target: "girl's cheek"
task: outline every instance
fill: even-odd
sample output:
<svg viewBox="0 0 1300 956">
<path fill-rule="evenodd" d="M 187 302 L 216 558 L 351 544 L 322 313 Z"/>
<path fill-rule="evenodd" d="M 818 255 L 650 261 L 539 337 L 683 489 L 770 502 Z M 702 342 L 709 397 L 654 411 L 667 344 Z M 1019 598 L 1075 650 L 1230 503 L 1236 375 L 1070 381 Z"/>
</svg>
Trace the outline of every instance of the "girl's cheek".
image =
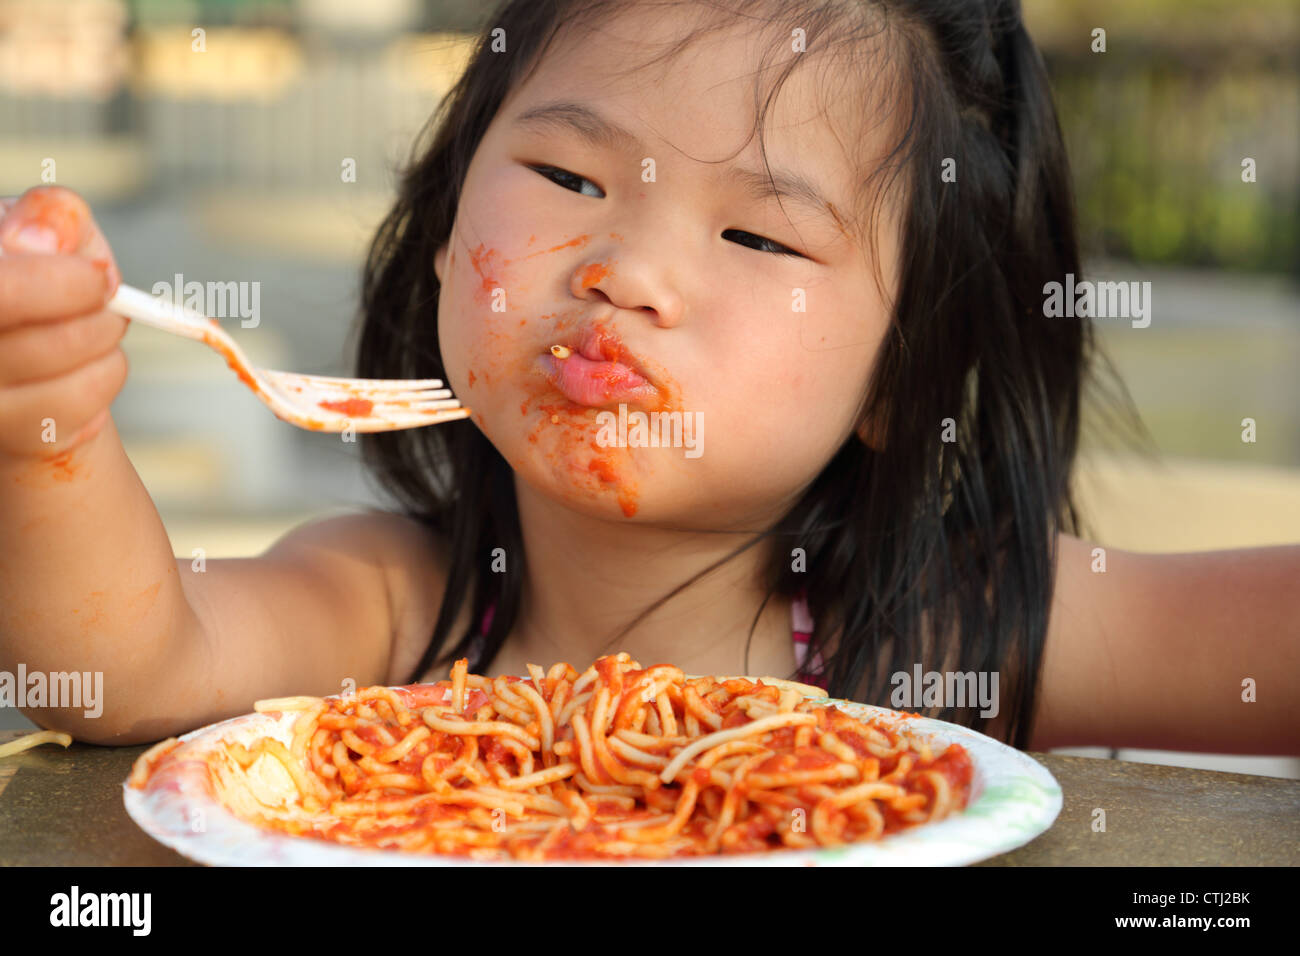
<svg viewBox="0 0 1300 956">
<path fill-rule="evenodd" d="M 495 194 L 491 184 L 482 182 L 481 175 L 467 183 L 463 204 L 458 213 L 448 260 L 448 273 L 452 280 L 452 313 L 449 317 L 468 346 L 480 346 L 484 331 L 496 328 L 515 291 L 507 260 L 513 240 L 507 223 L 500 220 L 500 210 L 494 208 L 496 204 L 481 201 L 485 194 Z M 471 356 L 477 361 L 482 362 L 480 356 Z M 482 370 L 476 374 L 481 380 Z"/>
<path fill-rule="evenodd" d="M 471 266 L 471 260 L 463 247 L 450 251 L 438 308 L 438 334 L 448 384 L 462 403 L 474 409 L 473 419 L 481 424 L 486 396 L 483 389 L 485 374 L 490 375 L 482 360 L 483 352 L 479 339 L 484 310 L 476 300 L 479 281 Z"/>
</svg>

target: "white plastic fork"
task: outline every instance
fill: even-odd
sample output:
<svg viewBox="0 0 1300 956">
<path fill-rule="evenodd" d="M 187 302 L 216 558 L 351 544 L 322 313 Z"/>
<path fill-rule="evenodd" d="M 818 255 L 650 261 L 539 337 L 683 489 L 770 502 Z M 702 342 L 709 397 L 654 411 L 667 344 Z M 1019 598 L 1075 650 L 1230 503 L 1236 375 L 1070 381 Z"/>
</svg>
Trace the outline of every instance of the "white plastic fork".
<svg viewBox="0 0 1300 956">
<path fill-rule="evenodd" d="M 222 354 L 241 380 L 282 420 L 311 431 L 342 432 L 350 427 L 357 432 L 378 432 L 427 426 L 468 417 L 472 410 L 461 406 L 440 379 L 358 379 L 299 374 L 256 367 L 217 322 L 189 308 L 123 284 L 106 306 L 109 310 L 164 331 L 201 341 Z"/>
</svg>

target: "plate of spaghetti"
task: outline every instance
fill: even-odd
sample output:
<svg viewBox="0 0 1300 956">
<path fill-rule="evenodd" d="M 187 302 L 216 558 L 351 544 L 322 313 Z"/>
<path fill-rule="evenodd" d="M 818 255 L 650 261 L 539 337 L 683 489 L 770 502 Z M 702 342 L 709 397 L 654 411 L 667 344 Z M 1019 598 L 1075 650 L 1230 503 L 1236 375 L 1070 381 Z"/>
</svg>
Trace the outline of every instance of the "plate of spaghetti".
<svg viewBox="0 0 1300 956">
<path fill-rule="evenodd" d="M 546 669 L 529 664 L 529 678 L 476 676 L 459 660 L 446 681 L 397 687 L 372 686 L 334 697 L 294 697 L 256 702 L 255 712 L 161 742 L 140 756 L 123 786 L 127 812 L 149 835 L 193 860 L 214 865 L 581 865 L 960 865 L 984 859 L 1024 844 L 1051 826 L 1061 807 L 1061 788 L 1042 766 L 1020 751 L 955 724 L 828 697 L 816 687 L 773 678 L 691 677 L 671 665 L 643 667 L 625 653 L 601 658 L 581 673 L 563 662 Z"/>
</svg>

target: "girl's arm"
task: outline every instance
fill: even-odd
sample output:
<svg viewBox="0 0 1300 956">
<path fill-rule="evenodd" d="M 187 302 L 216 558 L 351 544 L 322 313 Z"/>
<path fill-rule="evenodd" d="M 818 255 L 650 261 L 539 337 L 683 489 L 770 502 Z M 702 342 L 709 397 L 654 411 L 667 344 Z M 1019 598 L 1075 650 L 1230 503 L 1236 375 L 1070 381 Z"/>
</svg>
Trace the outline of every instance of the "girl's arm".
<svg viewBox="0 0 1300 956">
<path fill-rule="evenodd" d="M 1300 754 L 1300 545 L 1182 554 L 1142 554 L 1105 547 L 1105 572 L 1096 571 L 1095 545 L 1062 534 L 1032 749 L 1084 745 L 1248 754 Z"/>
<path fill-rule="evenodd" d="M 16 201 L 0 200 L 0 704 L 14 697 L 31 720 L 89 742 L 125 744 L 153 740 L 248 710 L 257 697 L 334 693 L 346 677 L 360 684 L 383 682 L 392 661 L 394 639 L 412 613 L 435 614 L 443 593 L 427 535 L 413 522 L 389 515 L 352 515 L 298 528 L 259 559 L 211 560 L 202 568 L 174 555 L 159 513 L 122 447 L 109 408 L 127 378 L 127 362 L 119 345 L 128 321 L 104 309 L 119 279 L 108 243 L 81 197 L 59 186 L 31 189 Z M 408 600 L 413 579 L 426 593 Z"/>
<path fill-rule="evenodd" d="M 411 572 L 397 573 L 403 565 L 431 568 L 432 541 L 416 523 L 394 515 L 353 513 L 296 527 L 259 558 L 207 560 L 200 571 L 190 557 L 174 557 L 158 514 L 126 456 L 110 420 L 103 432 L 79 451 L 76 482 L 37 481 L 28 465 L 0 471 L 6 490 L 0 510 L 0 537 L 7 539 L 0 582 L 4 627 L 0 629 L 0 670 L 35 672 L 98 672 L 103 677 L 99 713 L 86 717 L 86 708 L 23 708 L 24 714 L 42 727 L 66 731 L 79 740 L 111 746 L 153 741 L 251 710 L 257 698 L 338 693 L 347 677 L 360 686 L 385 682 L 397 625 L 407 599 L 395 596 L 393 582 L 406 580 Z M 442 593 L 435 567 L 424 579 L 436 609 Z"/>
</svg>

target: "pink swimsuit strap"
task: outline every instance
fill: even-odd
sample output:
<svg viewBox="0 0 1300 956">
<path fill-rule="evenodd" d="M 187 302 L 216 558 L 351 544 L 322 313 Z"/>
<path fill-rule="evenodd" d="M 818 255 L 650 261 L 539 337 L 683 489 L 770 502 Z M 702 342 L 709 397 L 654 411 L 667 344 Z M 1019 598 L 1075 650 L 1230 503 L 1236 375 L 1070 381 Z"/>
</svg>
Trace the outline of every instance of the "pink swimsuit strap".
<svg viewBox="0 0 1300 956">
<path fill-rule="evenodd" d="M 792 637 L 794 644 L 798 680 L 827 689 L 826 679 L 818 673 L 825 665 L 820 654 L 815 655 L 812 668 L 806 666 L 809 641 L 814 628 L 814 622 L 806 602 L 805 596 L 802 591 L 792 602 Z M 468 655 L 470 662 L 469 668 L 471 672 L 477 672 L 477 663 L 481 657 L 484 637 L 491 625 L 496 607 L 490 603 L 483 617 L 478 634 L 472 639 Z"/>
<path fill-rule="evenodd" d="M 792 624 L 795 655 L 798 668 L 797 676 L 800 681 L 817 686 L 824 690 L 828 689 L 827 680 L 819 673 L 824 667 L 824 661 L 820 652 L 815 655 L 811 667 L 806 665 L 809 641 L 814 628 L 814 620 L 807 605 L 805 592 L 801 592 L 792 603 Z"/>
</svg>

